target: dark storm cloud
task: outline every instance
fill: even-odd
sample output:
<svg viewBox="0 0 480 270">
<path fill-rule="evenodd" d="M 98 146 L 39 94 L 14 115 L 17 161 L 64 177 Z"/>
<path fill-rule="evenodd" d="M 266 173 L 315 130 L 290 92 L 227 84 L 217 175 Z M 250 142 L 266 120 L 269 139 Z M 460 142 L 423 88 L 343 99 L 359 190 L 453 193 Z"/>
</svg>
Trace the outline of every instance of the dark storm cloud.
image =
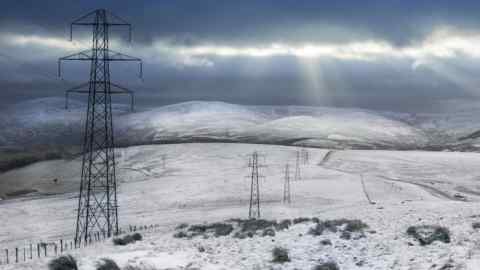
<svg viewBox="0 0 480 270">
<path fill-rule="evenodd" d="M 0 23 L 4 30 L 46 31 L 58 34 L 64 33 L 67 23 L 82 14 L 97 8 L 104 7 L 127 19 L 135 25 L 137 41 L 147 42 L 159 37 L 177 37 L 179 42 L 190 44 L 203 41 L 250 43 L 256 44 L 264 42 L 269 43 L 273 41 L 342 41 L 368 37 L 381 38 L 397 44 L 403 44 L 420 39 L 431 32 L 435 25 L 446 24 L 469 28 L 479 27 L 480 21 L 476 13 L 480 8 L 480 1 L 421 0 L 417 1 L 387 0 L 375 0 L 355 1 L 279 0 L 221 1 L 212 0 L 196 1 L 187 0 L 165 1 L 160 0 L 126 1 L 111 0 L 105 1 L 58 1 L 45 0 L 41 1 L 11 0 L 1 2 L 2 12 Z"/>
<path fill-rule="evenodd" d="M 476 70 L 480 67 L 479 61 L 468 56 L 436 60 L 433 66 L 415 60 L 389 56 L 371 61 L 358 61 L 351 59 L 322 58 L 313 70 L 306 70 L 305 63 L 291 55 L 277 55 L 261 58 L 238 55 L 223 57 L 215 54 L 181 56 L 169 51 L 170 47 L 223 46 L 236 48 L 269 46 L 273 43 L 293 45 L 306 43 L 341 44 L 371 40 L 386 42 L 394 50 L 420 44 L 438 28 L 445 27 L 476 33 L 480 20 L 476 13 L 480 8 L 480 1 L 397 1 L 393 0 L 339 1 L 299 0 L 211 1 L 207 0 L 143 1 L 60 1 L 9 0 L 1 2 L 0 34 L 45 37 L 66 41 L 68 34 L 68 22 L 96 8 L 106 8 L 130 22 L 134 25 L 134 43 L 130 49 L 122 43 L 119 49 L 145 59 L 145 80 L 142 84 L 135 76 L 135 67 L 112 67 L 112 78 L 137 90 L 139 103 L 153 105 L 192 100 L 220 100 L 234 103 L 255 104 L 287 104 L 361 106 L 368 108 L 405 111 L 423 109 L 435 99 L 470 98 L 479 96 L 474 92 Z M 64 95 L 62 90 L 88 79 L 88 67 L 70 64 L 66 68 L 65 81 L 56 80 L 56 59 L 66 53 L 62 49 L 35 44 L 0 44 L 0 84 L 2 105 L 29 98 Z M 165 51 L 157 51 L 158 40 L 169 46 Z"/>
</svg>

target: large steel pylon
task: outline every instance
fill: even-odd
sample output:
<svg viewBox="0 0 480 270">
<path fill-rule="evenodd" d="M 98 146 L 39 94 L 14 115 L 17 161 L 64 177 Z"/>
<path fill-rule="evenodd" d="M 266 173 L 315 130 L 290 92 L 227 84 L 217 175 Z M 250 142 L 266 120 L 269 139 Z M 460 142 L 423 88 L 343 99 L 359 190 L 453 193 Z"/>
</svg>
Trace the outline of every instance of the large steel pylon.
<svg viewBox="0 0 480 270">
<path fill-rule="evenodd" d="M 118 234 L 118 221 L 117 186 L 115 170 L 114 135 L 113 129 L 111 96 L 114 92 L 113 88 L 118 88 L 118 86 L 110 83 L 110 74 L 109 67 L 110 61 L 140 61 L 140 76 L 142 71 L 141 66 L 141 59 L 109 50 L 109 31 L 111 26 L 127 26 L 131 38 L 131 25 L 119 17 L 104 9 L 98 9 L 83 16 L 71 23 L 71 36 L 74 25 L 91 26 L 93 30 L 92 49 L 67 56 L 59 59 L 59 75 L 61 75 L 61 62 L 68 60 L 81 60 L 90 61 L 91 65 L 89 82 L 77 88 L 77 90 L 84 86 L 88 89 L 84 90 L 88 95 L 88 103 L 83 145 L 83 155 L 80 190 L 78 202 L 75 238 L 76 245 L 89 240 L 94 233 L 98 233 L 108 236 Z"/>
<path fill-rule="evenodd" d="M 260 193 L 259 178 L 264 177 L 259 174 L 259 168 L 265 166 L 260 164 L 259 163 L 259 155 L 255 150 L 252 154 L 250 159 L 249 166 L 251 169 L 251 174 L 247 177 L 251 179 L 250 187 L 250 191 L 249 214 L 249 219 L 260 218 L 261 214 L 260 213 Z"/>
</svg>

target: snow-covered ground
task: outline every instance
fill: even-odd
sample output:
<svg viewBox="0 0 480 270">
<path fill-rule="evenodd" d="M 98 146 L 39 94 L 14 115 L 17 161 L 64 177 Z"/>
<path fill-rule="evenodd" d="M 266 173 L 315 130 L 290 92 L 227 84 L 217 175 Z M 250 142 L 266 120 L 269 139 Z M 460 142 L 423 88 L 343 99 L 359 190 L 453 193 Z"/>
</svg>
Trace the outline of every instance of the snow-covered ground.
<svg viewBox="0 0 480 270">
<path fill-rule="evenodd" d="M 207 141 L 280 144 L 285 145 L 305 144 L 311 146 L 341 149 L 441 149 L 455 149 L 470 150 L 476 146 L 476 139 L 459 142 L 459 138 L 467 137 L 480 129 L 480 123 L 476 120 L 480 112 L 480 107 L 470 107 L 456 111 L 441 113 L 420 114 L 384 112 L 353 108 L 314 107 L 296 106 L 247 106 L 216 102 L 201 102 L 197 101 L 152 108 L 137 108 L 138 111 L 131 113 L 126 106 L 114 105 L 117 144 L 126 145 L 181 142 L 203 142 Z M 85 108 L 84 103 L 72 101 L 69 110 L 64 110 L 64 100 L 60 98 L 42 98 L 28 101 L 13 105 L 0 111 L 0 146 L 21 147 L 58 144 L 78 145 L 81 141 Z"/>
<path fill-rule="evenodd" d="M 183 144 L 139 146 L 117 149 L 120 215 L 120 225 L 137 224 L 161 224 L 156 233 L 145 234 L 145 240 L 123 247 L 114 246 L 109 242 L 73 252 L 79 260 L 81 269 L 91 270 L 95 261 L 108 256 L 123 266 L 127 264 L 151 264 L 160 269 L 186 269 L 195 267 L 202 269 L 310 269 L 320 261 L 334 260 L 343 269 L 440 269 L 449 261 L 456 267 L 443 269 L 480 269 L 480 232 L 472 228 L 472 222 L 479 221 L 480 187 L 477 183 L 480 172 L 480 155 L 473 153 L 453 153 L 449 152 L 337 150 L 309 149 L 310 163 L 301 165 L 301 180 L 292 182 L 292 201 L 290 205 L 282 203 L 284 165 L 294 166 L 297 148 L 286 146 L 212 143 L 208 144 Z M 10 192 L 30 188 L 39 192 L 20 198 L 0 201 L 0 247 L 13 247 L 39 241 L 72 236 L 76 204 L 75 193 L 79 180 L 80 159 L 70 161 L 58 160 L 41 162 L 0 175 L 0 190 Z M 248 213 L 249 183 L 246 177 L 248 157 L 255 150 L 266 155 L 261 173 L 267 178 L 261 180 L 262 218 L 277 219 L 301 217 L 317 217 L 323 220 L 337 218 L 359 219 L 370 225 L 365 238 L 346 240 L 333 233 L 315 237 L 306 234 L 313 223 L 298 224 L 272 237 L 258 237 L 238 239 L 229 236 L 205 239 L 198 237 L 190 240 L 173 238 L 175 226 L 183 222 L 189 223 L 218 222 L 231 218 L 246 218 Z M 421 246 L 405 233 L 409 226 L 423 224 L 441 225 L 450 229 L 452 240 L 450 244 L 436 242 L 429 246 Z M 276 246 L 286 247 L 290 252 L 291 262 L 283 264 L 271 263 L 271 249 Z M 1 266 L 7 269 L 46 269 L 46 260 L 37 260 L 27 264 Z M 319 244 L 323 239 L 330 239 L 333 245 L 327 246 Z M 161 165 L 166 154 L 166 167 Z M 201 245 L 206 252 L 198 251 Z"/>
</svg>

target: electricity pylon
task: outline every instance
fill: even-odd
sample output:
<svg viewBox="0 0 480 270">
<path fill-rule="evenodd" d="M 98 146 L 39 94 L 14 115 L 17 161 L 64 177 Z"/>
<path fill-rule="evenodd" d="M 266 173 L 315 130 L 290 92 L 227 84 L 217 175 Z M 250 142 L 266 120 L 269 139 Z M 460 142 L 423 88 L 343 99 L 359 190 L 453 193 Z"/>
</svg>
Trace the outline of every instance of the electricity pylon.
<svg viewBox="0 0 480 270">
<path fill-rule="evenodd" d="M 259 165 L 259 155 L 255 150 L 252 155 L 249 161 L 249 166 L 251 169 L 251 174 L 248 176 L 251 180 L 250 198 L 249 211 L 249 219 L 260 218 L 260 193 L 259 178 L 264 177 L 259 174 L 259 167 L 263 167 L 263 165 Z"/>
<path fill-rule="evenodd" d="M 299 152 L 297 149 L 296 154 L 295 171 L 294 180 L 297 181 L 301 180 L 300 171 L 300 150 Z"/>
<path fill-rule="evenodd" d="M 127 27 L 131 38 L 131 25 L 119 17 L 104 9 L 98 9 L 87 14 L 72 22 L 70 26 L 70 39 L 72 39 L 73 31 L 73 26 L 91 26 L 93 31 L 92 44 L 91 49 L 60 58 L 58 64 L 59 76 L 61 76 L 61 61 L 77 60 L 82 61 L 90 61 L 90 81 L 76 88 L 83 93 L 88 93 L 88 103 L 83 144 L 83 153 L 81 179 L 78 203 L 75 237 L 75 242 L 78 246 L 83 241 L 87 242 L 92 234 L 100 233 L 109 237 L 118 233 L 118 219 L 117 184 L 115 170 L 114 140 L 112 114 L 111 95 L 115 93 L 113 89 L 119 86 L 110 82 L 110 61 L 140 61 L 140 77 L 142 72 L 141 59 L 129 56 L 109 49 L 109 32 L 112 27 Z"/>
<path fill-rule="evenodd" d="M 290 173 L 289 164 L 286 164 L 285 169 L 284 185 L 283 196 L 283 203 L 287 203 L 289 204 L 291 203 L 291 199 L 290 182 Z"/>
<path fill-rule="evenodd" d="M 302 158 L 303 164 L 308 164 L 309 162 L 309 153 L 305 146 L 305 145 L 302 144 L 301 154 Z"/>
</svg>

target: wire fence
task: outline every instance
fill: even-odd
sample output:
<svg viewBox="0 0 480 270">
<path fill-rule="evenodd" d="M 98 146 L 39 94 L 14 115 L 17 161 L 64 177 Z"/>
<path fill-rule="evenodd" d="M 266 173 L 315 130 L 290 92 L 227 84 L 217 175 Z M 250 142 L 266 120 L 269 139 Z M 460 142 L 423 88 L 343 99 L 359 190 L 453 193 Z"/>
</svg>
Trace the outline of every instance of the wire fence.
<svg viewBox="0 0 480 270">
<path fill-rule="evenodd" d="M 151 232 L 160 227 L 159 223 L 153 225 L 130 225 L 125 229 L 120 229 L 117 235 L 113 237 L 108 237 L 105 233 L 97 232 L 88 235 L 87 241 L 78 242 L 73 239 L 67 238 L 66 239 L 62 238 L 52 241 L 42 241 L 12 248 L 6 248 L 0 251 L 3 253 L 0 257 L 0 265 L 4 265 L 22 263 L 48 257 L 56 257 L 70 251 L 85 248 L 97 243 L 106 241 L 113 238 L 127 233 L 142 232 Z"/>
</svg>

